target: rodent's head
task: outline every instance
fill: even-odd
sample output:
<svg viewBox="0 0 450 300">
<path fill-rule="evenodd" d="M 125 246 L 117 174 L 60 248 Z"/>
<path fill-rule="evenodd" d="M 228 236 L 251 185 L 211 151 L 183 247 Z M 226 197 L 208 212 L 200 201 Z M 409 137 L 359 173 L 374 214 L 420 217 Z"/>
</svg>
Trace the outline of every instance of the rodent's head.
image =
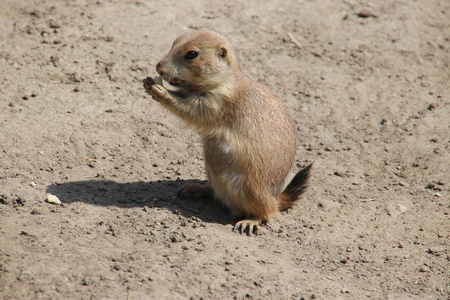
<svg viewBox="0 0 450 300">
<path fill-rule="evenodd" d="M 217 33 L 206 31 L 185 34 L 179 37 L 175 40 L 169 53 L 156 65 L 156 69 L 163 79 L 175 86 L 188 93 L 198 93 L 210 91 L 231 80 L 234 75 L 239 72 L 239 69 L 236 57 L 232 47 L 226 39 Z"/>
</svg>

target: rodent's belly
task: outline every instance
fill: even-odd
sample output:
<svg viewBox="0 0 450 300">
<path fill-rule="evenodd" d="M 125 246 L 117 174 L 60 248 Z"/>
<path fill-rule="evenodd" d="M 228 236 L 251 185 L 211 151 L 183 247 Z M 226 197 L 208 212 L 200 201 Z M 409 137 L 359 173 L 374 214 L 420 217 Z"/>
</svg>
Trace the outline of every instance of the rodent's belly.
<svg viewBox="0 0 450 300">
<path fill-rule="evenodd" d="M 240 155 L 235 153 L 236 149 L 224 138 L 204 138 L 203 140 L 205 163 L 207 173 L 211 186 L 213 189 L 216 197 L 222 201 L 226 206 L 231 207 L 233 206 L 233 202 L 243 194 L 244 182 L 242 180 L 236 157 Z"/>
<path fill-rule="evenodd" d="M 221 174 L 213 174 L 210 177 L 210 183 L 215 193 L 215 197 L 223 202 L 227 206 L 231 208 L 234 206 L 234 202 L 243 197 L 238 197 L 238 194 L 242 193 L 242 187 L 243 183 L 238 173 L 230 170 Z"/>
<path fill-rule="evenodd" d="M 202 136 L 206 169 L 210 183 L 216 198 L 220 199 L 224 204 L 234 211 L 242 210 L 246 202 L 254 201 L 250 198 L 266 199 L 278 196 L 281 190 L 292 163 L 294 150 L 293 137 L 280 131 L 278 135 L 271 135 L 267 132 L 251 135 L 247 132 L 240 134 L 236 130 L 232 131 L 224 129 L 210 135 Z"/>
</svg>

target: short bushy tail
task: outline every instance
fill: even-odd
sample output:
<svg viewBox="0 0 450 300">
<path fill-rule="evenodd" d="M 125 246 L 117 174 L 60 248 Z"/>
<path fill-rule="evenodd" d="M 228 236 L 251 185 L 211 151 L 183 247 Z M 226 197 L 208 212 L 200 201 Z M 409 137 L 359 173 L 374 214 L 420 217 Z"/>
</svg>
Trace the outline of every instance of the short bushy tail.
<svg viewBox="0 0 450 300">
<path fill-rule="evenodd" d="M 278 197 L 278 205 L 279 211 L 285 211 L 293 207 L 296 203 L 301 197 L 301 196 L 305 191 L 308 185 L 308 182 L 310 175 L 312 164 L 310 164 L 302 170 L 297 173 L 292 180 Z"/>
</svg>

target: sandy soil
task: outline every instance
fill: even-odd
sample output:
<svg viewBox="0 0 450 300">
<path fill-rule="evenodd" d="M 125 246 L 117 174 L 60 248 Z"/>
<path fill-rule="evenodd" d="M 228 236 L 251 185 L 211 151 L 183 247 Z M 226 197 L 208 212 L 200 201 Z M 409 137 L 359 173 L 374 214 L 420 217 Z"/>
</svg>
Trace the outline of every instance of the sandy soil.
<svg viewBox="0 0 450 300">
<path fill-rule="evenodd" d="M 236 3 L 224 1 L 73 1 L 24 1 L 2 0 L 0 6 L 0 294 L 3 299 L 357 299 L 448 299 L 450 295 L 450 192 L 450 2 L 446 0 L 402 1 L 311 0 L 266 2 L 253 0 Z M 173 40 L 186 31 L 210 28 L 226 36 L 235 45 L 244 73 L 271 88 L 282 98 L 295 123 L 297 142 L 295 171 L 309 162 L 315 161 L 311 186 L 299 206 L 264 226 L 262 236 L 250 237 L 231 231 L 234 220 L 223 207 L 212 201 L 175 198 L 177 187 L 188 181 L 205 181 L 201 146 L 197 133 L 163 109 L 143 91 L 141 79 L 155 75 L 154 65 L 169 49 Z M 57 196 L 63 205 L 45 203 L 47 192 Z M 301 48 L 290 42 L 289 33 L 297 39 Z"/>
</svg>

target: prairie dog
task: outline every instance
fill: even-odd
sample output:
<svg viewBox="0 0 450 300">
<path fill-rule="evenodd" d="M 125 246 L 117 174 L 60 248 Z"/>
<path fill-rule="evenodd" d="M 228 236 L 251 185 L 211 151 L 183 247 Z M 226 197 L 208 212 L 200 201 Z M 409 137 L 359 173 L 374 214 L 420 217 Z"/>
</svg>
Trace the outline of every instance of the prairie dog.
<svg viewBox="0 0 450 300">
<path fill-rule="evenodd" d="M 228 207 L 235 216 L 244 218 L 233 227 L 249 235 L 258 234 L 261 224 L 282 211 L 290 208 L 297 202 L 307 186 L 311 165 L 297 173 L 283 191 L 285 180 L 293 163 L 295 146 L 295 138 L 292 124 L 287 112 L 280 99 L 268 88 L 246 77 L 241 71 L 233 48 L 225 38 L 215 32 L 201 31 L 182 35 L 175 40 L 169 52 L 156 66 L 156 70 L 163 79 L 179 89 L 172 92 L 149 77 L 143 80 L 145 91 L 170 111 L 197 129 L 203 142 L 205 166 L 209 184 L 205 186 L 183 185 L 179 191 L 179 196 L 193 194 L 199 197 L 215 197 Z"/>
</svg>

